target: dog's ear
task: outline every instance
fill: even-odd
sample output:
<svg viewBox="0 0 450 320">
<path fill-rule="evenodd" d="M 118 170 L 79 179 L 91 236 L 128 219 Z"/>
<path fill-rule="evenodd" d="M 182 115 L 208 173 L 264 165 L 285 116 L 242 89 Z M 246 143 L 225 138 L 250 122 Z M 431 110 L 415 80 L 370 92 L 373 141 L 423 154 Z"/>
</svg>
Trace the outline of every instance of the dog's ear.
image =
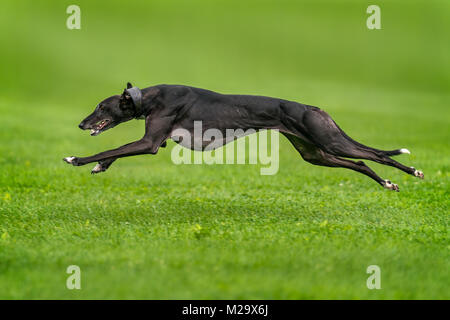
<svg viewBox="0 0 450 320">
<path fill-rule="evenodd" d="M 124 89 L 124 90 L 121 96 L 121 99 L 125 101 L 126 100 L 131 100 L 131 96 L 128 92 L 127 89 Z"/>
<path fill-rule="evenodd" d="M 127 92 L 127 88 L 126 90 L 125 88 L 121 96 L 120 97 L 120 107 L 126 107 L 132 100 L 131 95 Z"/>
<path fill-rule="evenodd" d="M 129 82 L 127 82 L 127 89 L 129 89 L 133 87 L 133 85 Z"/>
</svg>

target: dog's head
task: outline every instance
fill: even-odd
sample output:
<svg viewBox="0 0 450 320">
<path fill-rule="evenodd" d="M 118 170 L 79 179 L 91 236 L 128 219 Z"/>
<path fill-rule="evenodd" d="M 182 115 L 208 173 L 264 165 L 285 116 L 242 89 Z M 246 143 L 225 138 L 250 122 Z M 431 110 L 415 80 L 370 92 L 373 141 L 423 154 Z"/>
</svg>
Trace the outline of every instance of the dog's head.
<svg viewBox="0 0 450 320">
<path fill-rule="evenodd" d="M 122 95 L 115 95 L 108 98 L 99 103 L 92 114 L 87 117 L 79 124 L 79 128 L 83 130 L 91 130 L 91 135 L 95 136 L 106 130 L 110 129 L 123 122 L 125 122 L 135 118 L 137 111 L 137 107 L 141 107 L 135 105 L 136 99 L 133 98 L 128 90 L 133 87 L 129 82 Z"/>
</svg>

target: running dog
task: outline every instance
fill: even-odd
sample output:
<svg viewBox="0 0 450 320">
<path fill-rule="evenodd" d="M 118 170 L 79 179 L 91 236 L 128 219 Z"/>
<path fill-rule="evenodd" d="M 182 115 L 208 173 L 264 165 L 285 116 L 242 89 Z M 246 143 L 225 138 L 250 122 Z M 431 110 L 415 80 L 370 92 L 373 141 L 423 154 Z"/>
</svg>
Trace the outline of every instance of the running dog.
<svg viewBox="0 0 450 320">
<path fill-rule="evenodd" d="M 90 130 L 91 135 L 95 136 L 121 123 L 134 119 L 145 119 L 145 133 L 142 139 L 105 152 L 86 157 L 65 157 L 64 161 L 75 166 L 80 166 L 95 162 L 99 163 L 90 171 L 94 174 L 107 170 L 115 160 L 119 158 L 144 154 L 157 154 L 159 147 L 166 147 L 166 140 L 171 139 L 182 144 L 182 137 L 176 137 L 177 128 L 187 130 L 193 138 L 194 121 L 202 121 L 202 131 L 212 128 L 219 129 L 225 138 L 225 129 L 253 129 L 257 130 L 276 129 L 286 137 L 305 160 L 315 165 L 350 169 L 368 176 L 386 189 L 399 191 L 398 185 L 381 178 L 362 161 L 353 161 L 345 158 L 365 159 L 397 168 L 423 180 L 424 174 L 412 167 L 405 166 L 390 157 L 411 152 L 405 148 L 388 151 L 381 150 L 366 146 L 350 138 L 332 119 L 327 113 L 317 107 L 281 99 L 262 96 L 222 94 L 203 89 L 180 85 L 156 85 L 141 90 L 129 83 L 122 94 L 109 97 L 98 104 L 93 112 L 78 125 L 81 130 Z M 204 140 L 199 148 L 203 150 L 210 143 Z M 191 149 L 195 149 L 196 143 L 190 143 Z M 229 143 L 224 139 L 221 144 Z"/>
</svg>

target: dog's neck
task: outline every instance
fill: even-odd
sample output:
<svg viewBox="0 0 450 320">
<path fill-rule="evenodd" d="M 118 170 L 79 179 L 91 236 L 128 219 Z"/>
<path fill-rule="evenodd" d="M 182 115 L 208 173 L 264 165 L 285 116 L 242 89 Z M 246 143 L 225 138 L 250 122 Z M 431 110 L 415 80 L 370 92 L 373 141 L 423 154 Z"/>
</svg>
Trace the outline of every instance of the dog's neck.
<svg viewBox="0 0 450 320">
<path fill-rule="evenodd" d="M 154 106 L 154 100 L 159 91 L 160 90 L 155 87 L 148 87 L 141 90 L 142 94 L 142 101 L 139 112 L 141 114 L 136 114 L 135 118 L 138 119 L 145 119 L 151 112 Z"/>
</svg>

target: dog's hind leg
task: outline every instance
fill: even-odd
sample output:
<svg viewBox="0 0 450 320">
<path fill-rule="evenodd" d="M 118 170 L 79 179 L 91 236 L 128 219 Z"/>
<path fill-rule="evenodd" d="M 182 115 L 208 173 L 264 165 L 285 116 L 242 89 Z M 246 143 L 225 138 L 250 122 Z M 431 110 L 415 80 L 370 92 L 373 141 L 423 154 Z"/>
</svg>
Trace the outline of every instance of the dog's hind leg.
<svg viewBox="0 0 450 320">
<path fill-rule="evenodd" d="M 409 167 L 402 164 L 394 160 L 387 156 L 378 154 L 368 154 L 367 157 L 366 157 L 362 159 L 367 159 L 381 164 L 391 166 L 396 168 L 405 172 L 421 179 L 424 179 L 424 175 L 422 171 L 417 170 L 413 167 Z"/>
<path fill-rule="evenodd" d="M 371 169 L 361 161 L 356 162 L 347 159 L 343 159 L 328 153 L 317 147 L 308 143 L 306 143 L 294 135 L 283 133 L 301 155 L 304 160 L 315 165 L 330 167 L 339 167 L 353 170 L 363 174 L 371 178 L 385 188 L 390 190 L 399 191 L 398 185 L 391 183 L 391 181 L 382 179 Z"/>
<path fill-rule="evenodd" d="M 412 167 L 406 166 L 390 158 L 390 156 L 397 155 L 410 152 L 405 148 L 389 151 L 381 150 L 366 146 L 350 138 L 332 119 L 327 113 L 319 109 L 311 109 L 306 112 L 302 122 L 305 131 L 308 138 L 316 145 L 326 152 L 336 156 L 360 159 L 367 159 L 384 165 L 388 165 L 394 167 L 414 176 L 424 179 L 423 173 Z"/>
</svg>

